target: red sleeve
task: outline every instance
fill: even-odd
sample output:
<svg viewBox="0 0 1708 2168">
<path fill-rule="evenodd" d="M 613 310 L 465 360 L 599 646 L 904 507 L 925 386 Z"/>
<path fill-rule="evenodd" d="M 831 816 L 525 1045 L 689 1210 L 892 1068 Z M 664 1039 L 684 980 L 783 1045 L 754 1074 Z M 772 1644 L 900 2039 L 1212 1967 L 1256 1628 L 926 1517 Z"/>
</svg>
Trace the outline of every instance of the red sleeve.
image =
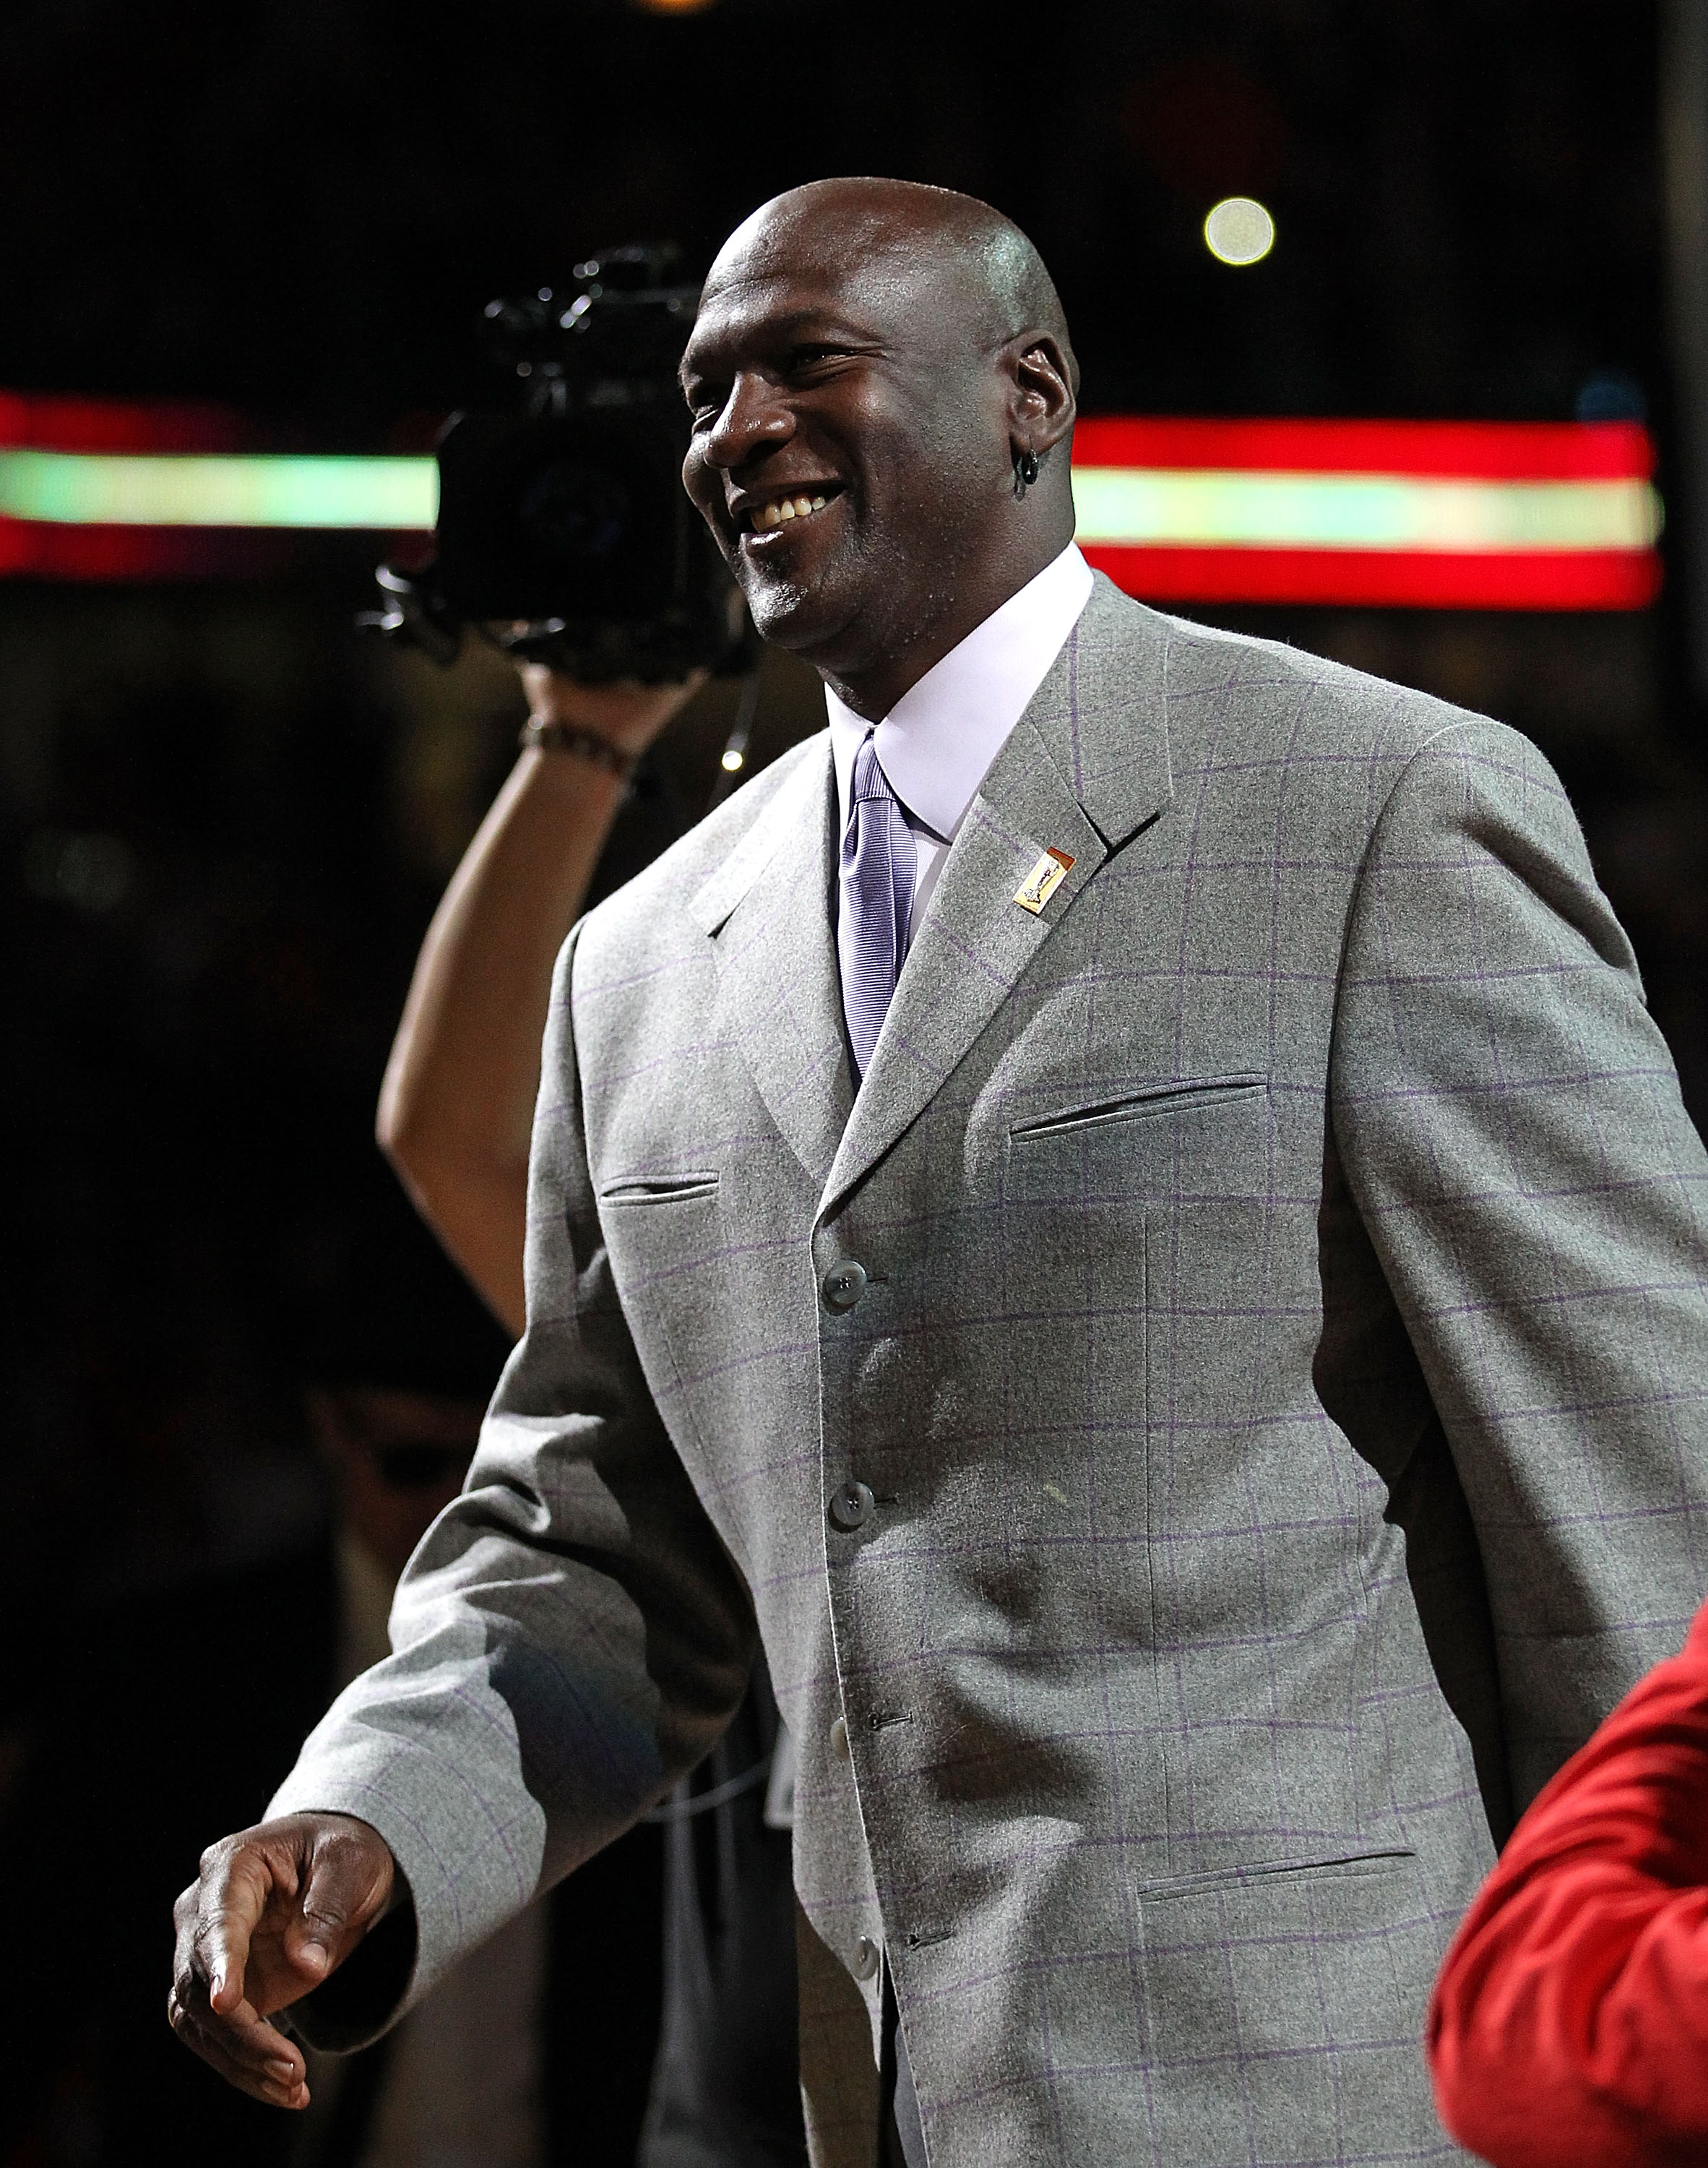
<svg viewBox="0 0 1708 2168">
<path fill-rule="evenodd" d="M 1660 2168 L 1708 2156 L 1708 1606 L 1703 1608 L 1680 1655 L 1651 1671 L 1545 1790 L 1524 1817 L 1450 1947 L 1429 2013 L 1427 2039 L 1440 2114 L 1455 2138 L 1499 2168 Z"/>
</svg>

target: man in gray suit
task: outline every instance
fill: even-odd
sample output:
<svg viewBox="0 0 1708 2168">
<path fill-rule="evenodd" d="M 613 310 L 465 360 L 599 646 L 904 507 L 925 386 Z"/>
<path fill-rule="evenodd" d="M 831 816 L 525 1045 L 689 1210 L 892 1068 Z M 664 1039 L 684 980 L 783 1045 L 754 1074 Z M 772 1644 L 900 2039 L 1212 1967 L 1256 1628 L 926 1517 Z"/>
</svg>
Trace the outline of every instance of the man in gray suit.
<svg viewBox="0 0 1708 2168">
<path fill-rule="evenodd" d="M 1456 2157 L 1433 2118 L 1418 2034 L 1437 1958 L 1512 1815 L 1649 1663 L 1674 1647 L 1705 1586 L 1703 1153 L 1559 784 L 1506 728 L 1287 650 L 1158 617 L 1089 576 L 1070 543 L 1074 367 L 1055 293 L 1024 237 L 980 205 L 894 183 L 831 182 L 789 194 L 740 227 L 713 265 L 683 369 L 695 433 L 685 475 L 766 633 L 820 669 L 831 730 L 780 761 L 576 929 L 560 960 L 533 1145 L 526 1334 L 501 1381 L 467 1488 L 417 1552 L 392 1617 L 395 1653 L 333 1706 L 260 1827 L 215 1846 L 182 1903 L 172 2022 L 236 2083 L 300 2105 L 301 2056 L 266 2015 L 289 2002 L 305 2036 L 353 2044 L 661 1796 L 729 1719 L 759 1634 L 795 1741 L 804 2097 L 819 2168 L 868 2168 L 882 2144 L 933 2165 L 1335 2163 Z"/>
</svg>

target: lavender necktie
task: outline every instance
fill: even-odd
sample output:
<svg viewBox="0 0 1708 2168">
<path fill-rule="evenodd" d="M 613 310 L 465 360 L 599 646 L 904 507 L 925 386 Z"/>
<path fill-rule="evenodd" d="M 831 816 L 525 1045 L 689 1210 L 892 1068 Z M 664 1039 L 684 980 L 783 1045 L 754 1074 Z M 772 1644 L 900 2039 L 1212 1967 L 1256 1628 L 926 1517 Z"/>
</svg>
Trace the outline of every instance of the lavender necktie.
<svg viewBox="0 0 1708 2168">
<path fill-rule="evenodd" d="M 868 734 L 857 752 L 852 770 L 850 817 L 841 845 L 837 938 L 844 1009 L 857 1079 L 862 1077 L 875 1047 L 905 952 L 916 868 L 915 841 L 877 756 L 873 738 Z"/>
</svg>

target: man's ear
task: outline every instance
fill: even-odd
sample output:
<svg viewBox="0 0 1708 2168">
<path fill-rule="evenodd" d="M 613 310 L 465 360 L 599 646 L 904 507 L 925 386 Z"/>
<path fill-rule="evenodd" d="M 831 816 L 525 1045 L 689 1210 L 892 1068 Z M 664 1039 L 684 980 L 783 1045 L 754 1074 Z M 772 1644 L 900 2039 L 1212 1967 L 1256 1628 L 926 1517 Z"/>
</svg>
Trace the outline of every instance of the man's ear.
<svg viewBox="0 0 1708 2168">
<path fill-rule="evenodd" d="M 1016 452 L 1027 449 L 1040 458 L 1070 433 L 1076 414 L 1075 383 L 1078 373 L 1072 359 L 1052 332 L 1033 330 L 1017 336 L 1004 350 L 1003 363 L 1010 383 L 1010 435 Z"/>
</svg>

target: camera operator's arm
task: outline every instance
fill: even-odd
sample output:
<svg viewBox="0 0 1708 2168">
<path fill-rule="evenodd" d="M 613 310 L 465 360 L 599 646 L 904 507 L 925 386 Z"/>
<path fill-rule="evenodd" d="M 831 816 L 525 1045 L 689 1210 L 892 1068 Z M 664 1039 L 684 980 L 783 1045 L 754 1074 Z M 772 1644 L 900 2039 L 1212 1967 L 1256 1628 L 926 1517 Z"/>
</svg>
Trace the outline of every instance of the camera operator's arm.
<svg viewBox="0 0 1708 2168">
<path fill-rule="evenodd" d="M 554 960 L 581 906 L 625 790 L 617 775 L 572 752 L 524 750 L 452 878 L 423 943 L 381 1089 L 377 1137 L 422 1212 L 501 1320 L 519 1335 L 523 1326 L 522 1255 L 530 1133 Z M 624 755 L 639 756 L 699 687 L 700 675 L 680 685 L 585 687 L 535 664 L 522 670 L 533 715 L 591 731 Z"/>
</svg>

